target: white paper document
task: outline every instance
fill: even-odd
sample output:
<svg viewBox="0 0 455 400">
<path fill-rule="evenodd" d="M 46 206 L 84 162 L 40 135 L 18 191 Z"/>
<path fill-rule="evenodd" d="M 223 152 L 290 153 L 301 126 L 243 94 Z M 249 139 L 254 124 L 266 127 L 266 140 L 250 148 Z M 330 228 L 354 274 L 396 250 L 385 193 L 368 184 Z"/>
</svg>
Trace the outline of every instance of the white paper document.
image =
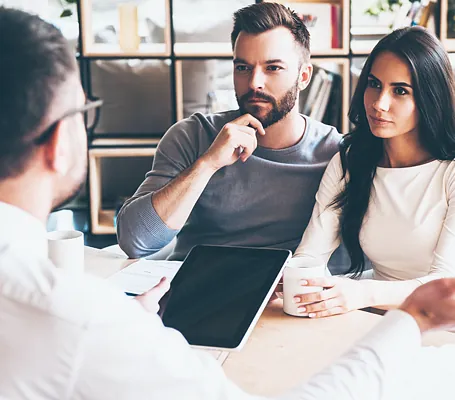
<svg viewBox="0 0 455 400">
<path fill-rule="evenodd" d="M 126 293 L 131 294 L 141 294 L 155 286 L 159 282 L 162 277 L 166 277 L 170 280 L 172 280 L 178 271 L 183 262 L 179 261 L 164 261 L 142 259 L 132 264 L 111 276 L 108 280 L 120 288 Z"/>
</svg>

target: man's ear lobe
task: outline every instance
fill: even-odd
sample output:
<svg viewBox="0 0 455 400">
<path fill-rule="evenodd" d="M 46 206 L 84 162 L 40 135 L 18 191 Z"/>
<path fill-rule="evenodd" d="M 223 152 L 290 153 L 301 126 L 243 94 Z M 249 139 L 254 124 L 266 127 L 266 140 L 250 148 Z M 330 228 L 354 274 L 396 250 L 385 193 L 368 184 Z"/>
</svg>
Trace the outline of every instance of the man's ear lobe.
<svg viewBox="0 0 455 400">
<path fill-rule="evenodd" d="M 47 141 L 42 145 L 44 151 L 46 163 L 47 167 L 57 173 L 61 175 L 66 175 L 68 168 L 68 158 L 67 149 L 64 140 L 64 121 L 59 121 L 56 125 L 54 130 Z"/>
<path fill-rule="evenodd" d="M 302 65 L 300 72 L 300 76 L 299 89 L 303 90 L 308 87 L 309 83 L 310 83 L 313 71 L 313 65 L 309 63 L 307 64 Z"/>
</svg>

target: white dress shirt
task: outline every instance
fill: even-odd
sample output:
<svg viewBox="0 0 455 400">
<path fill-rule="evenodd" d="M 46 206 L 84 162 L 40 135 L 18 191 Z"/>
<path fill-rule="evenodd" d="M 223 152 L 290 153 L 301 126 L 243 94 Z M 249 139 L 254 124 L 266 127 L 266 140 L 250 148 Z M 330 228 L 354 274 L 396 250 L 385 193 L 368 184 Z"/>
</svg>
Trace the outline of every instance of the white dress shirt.
<svg viewBox="0 0 455 400">
<path fill-rule="evenodd" d="M 422 283 L 438 278 L 455 276 L 455 161 L 442 161 L 437 160 L 421 165 L 404 168 L 382 168 L 378 167 L 373 182 L 369 206 L 360 231 L 360 241 L 362 249 L 371 261 L 373 266 L 373 278 L 380 280 L 406 280 L 415 279 Z M 328 206 L 340 192 L 344 186 L 343 172 L 339 153 L 337 153 L 327 167 L 316 196 L 316 203 L 311 220 L 296 251 L 294 256 L 308 256 L 327 261 L 332 253 L 340 245 L 339 224 L 340 211 Z"/>
<path fill-rule="evenodd" d="M 226 400 L 259 399 L 245 393 L 230 382 L 212 356 L 192 350 L 179 332 L 164 327 L 157 315 L 147 313 L 139 304 L 105 281 L 88 275 L 72 275 L 53 266 L 47 257 L 46 233 L 42 224 L 24 211 L 0 202 L 0 341 L 0 399 L 63 400 L 95 399 Z M 393 311 L 388 314 L 374 330 L 336 363 L 315 376 L 307 383 L 296 388 L 280 398 L 284 400 L 298 399 L 307 400 L 376 400 L 388 398 L 388 391 L 395 393 L 394 385 L 420 354 L 420 334 L 414 319 L 402 311 Z M 302 358 L 302 363 L 311 362 Z"/>
</svg>

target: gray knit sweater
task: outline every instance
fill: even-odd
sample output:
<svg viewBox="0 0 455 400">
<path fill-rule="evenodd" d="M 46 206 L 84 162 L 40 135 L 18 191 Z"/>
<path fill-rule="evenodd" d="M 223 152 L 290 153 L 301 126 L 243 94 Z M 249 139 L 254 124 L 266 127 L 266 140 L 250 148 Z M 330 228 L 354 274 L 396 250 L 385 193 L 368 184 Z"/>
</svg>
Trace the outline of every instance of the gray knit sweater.
<svg viewBox="0 0 455 400">
<path fill-rule="evenodd" d="M 337 151 L 340 137 L 336 129 L 305 116 L 306 130 L 301 140 L 294 146 L 278 150 L 259 147 L 245 163 L 239 162 L 218 171 L 211 179 L 196 204 L 184 227 L 179 231 L 169 229 L 158 216 L 152 205 L 151 198 L 153 192 L 161 188 L 181 172 L 190 166 L 207 150 L 222 127 L 240 115 L 237 110 L 209 115 L 196 114 L 172 126 L 160 141 L 151 171 L 146 174 L 146 178 L 132 198 L 125 203 L 118 216 L 117 234 L 120 246 L 131 257 L 142 257 L 158 251 L 178 235 L 174 251 L 169 258 L 173 260 L 182 260 L 195 244 L 214 244 L 282 248 L 295 250 L 309 221 L 315 201 L 315 195 L 327 163 Z"/>
</svg>

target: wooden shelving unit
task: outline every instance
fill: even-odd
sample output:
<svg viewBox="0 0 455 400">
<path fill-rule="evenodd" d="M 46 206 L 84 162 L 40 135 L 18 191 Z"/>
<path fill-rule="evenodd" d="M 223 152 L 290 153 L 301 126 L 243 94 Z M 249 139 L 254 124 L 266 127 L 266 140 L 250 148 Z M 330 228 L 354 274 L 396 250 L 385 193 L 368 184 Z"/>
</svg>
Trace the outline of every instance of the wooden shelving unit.
<svg viewBox="0 0 455 400">
<path fill-rule="evenodd" d="M 101 162 L 102 158 L 137 157 L 145 157 L 152 159 L 156 151 L 156 147 L 149 147 L 135 148 L 136 147 L 125 148 L 115 148 L 109 147 L 91 148 L 89 151 L 89 184 L 90 200 L 91 232 L 94 234 L 115 234 L 114 220 L 115 210 L 111 209 L 103 209 L 102 204 L 102 173 Z"/>
<path fill-rule="evenodd" d="M 204 63 L 210 60 L 231 60 L 232 54 L 229 33 L 223 32 L 222 39 L 210 36 L 187 39 L 176 33 L 176 9 L 180 4 L 173 0 L 156 0 L 156 7 L 161 7 L 160 17 L 164 26 L 158 39 L 143 38 L 137 50 L 124 51 L 115 43 L 99 43 L 95 38 L 94 18 L 92 14 L 93 5 L 98 0 L 79 0 L 80 31 L 79 46 L 81 50 L 79 58 L 85 90 L 90 94 L 93 82 L 90 73 L 91 63 L 102 62 L 123 61 L 127 66 L 145 60 L 149 61 L 158 60 L 166 64 L 171 77 L 170 84 L 161 79 L 162 83 L 169 86 L 168 91 L 171 104 L 171 122 L 176 122 L 184 117 L 185 80 L 192 79 L 192 75 L 185 71 L 185 63 L 195 61 Z M 103 208 L 102 163 L 103 158 L 127 157 L 147 157 L 151 163 L 161 136 L 165 131 L 157 133 L 151 126 L 149 135 L 117 132 L 97 134 L 90 138 L 89 163 L 89 198 L 91 222 L 91 232 L 95 234 L 114 234 L 115 230 L 113 223 L 115 210 L 108 208 Z M 325 69 L 332 70 L 341 76 L 342 84 L 339 102 L 343 114 L 339 128 L 344 134 L 351 128 L 347 117 L 352 89 L 351 68 L 353 64 L 353 58 L 359 55 L 367 56 L 377 42 L 368 38 L 358 43 L 351 41 L 351 8 L 364 5 L 351 5 L 351 0 L 263 0 L 280 2 L 292 8 L 298 5 L 304 10 L 309 3 L 316 4 L 337 11 L 337 40 L 339 44 L 335 49 L 328 45 L 312 45 L 312 63 Z M 455 35 L 448 34 L 448 0 L 442 0 L 436 4 L 436 30 L 440 32 L 440 38 L 447 50 L 455 52 Z M 367 33 L 380 37 L 383 33 L 380 27 L 367 28 Z M 159 98 L 156 104 L 150 104 L 150 107 L 163 107 L 167 99 Z M 137 178 L 138 171 L 132 170 L 131 174 Z M 260 0 L 250 0 L 249 4 L 262 2 Z M 248 1 L 239 0 L 244 7 Z M 231 4 L 231 0 L 216 0 L 220 2 L 225 1 Z M 177 9 L 181 16 L 184 10 Z M 111 99 L 104 99 L 106 105 Z M 199 111 L 206 112 L 203 106 Z"/>
<path fill-rule="evenodd" d="M 170 31 L 171 21 L 169 0 L 160 0 L 163 4 L 165 11 L 164 43 L 141 43 L 138 50 L 123 51 L 118 44 L 95 43 L 92 19 L 93 2 L 97 0 L 80 0 L 80 7 L 81 43 L 82 57 L 93 57 L 91 58 L 108 57 L 118 58 L 127 57 L 148 57 L 150 58 L 166 56 L 170 56 L 171 52 L 171 36 Z M 111 21 L 115 24 L 118 21 Z"/>
</svg>

